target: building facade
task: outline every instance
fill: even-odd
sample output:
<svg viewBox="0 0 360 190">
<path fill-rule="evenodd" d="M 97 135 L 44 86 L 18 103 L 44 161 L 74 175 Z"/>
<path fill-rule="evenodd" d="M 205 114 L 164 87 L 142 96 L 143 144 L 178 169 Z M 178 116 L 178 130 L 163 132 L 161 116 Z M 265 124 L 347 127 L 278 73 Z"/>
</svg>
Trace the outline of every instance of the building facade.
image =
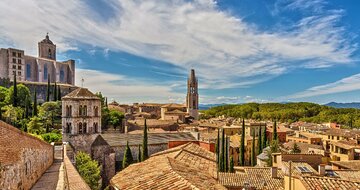
<svg viewBox="0 0 360 190">
<path fill-rule="evenodd" d="M 69 137 L 78 135 L 87 134 L 97 134 L 101 133 L 101 99 L 85 88 L 78 88 L 62 98 L 62 117 L 63 137 L 63 141 L 67 141 Z"/>
<path fill-rule="evenodd" d="M 46 35 L 45 39 L 44 39 L 38 43 L 38 57 L 35 57 L 25 54 L 24 50 L 9 48 L 6 49 L 2 48 L 0 50 L 0 78 L 7 78 L 12 81 L 16 73 L 17 82 L 47 82 L 49 77 L 51 83 L 56 82 L 58 83 L 74 85 L 75 75 L 75 60 L 59 61 L 56 60 L 56 46 L 50 39 L 48 35 Z"/>
</svg>

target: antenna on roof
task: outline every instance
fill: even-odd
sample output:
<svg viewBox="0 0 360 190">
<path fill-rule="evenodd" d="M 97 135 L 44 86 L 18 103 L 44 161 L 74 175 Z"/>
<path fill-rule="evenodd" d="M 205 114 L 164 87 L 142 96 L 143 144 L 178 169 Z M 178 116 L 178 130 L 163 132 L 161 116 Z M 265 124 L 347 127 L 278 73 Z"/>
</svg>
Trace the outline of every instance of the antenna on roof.
<svg viewBox="0 0 360 190">
<path fill-rule="evenodd" d="M 82 78 L 81 81 L 81 86 L 83 89 L 84 82 L 84 78 Z"/>
</svg>

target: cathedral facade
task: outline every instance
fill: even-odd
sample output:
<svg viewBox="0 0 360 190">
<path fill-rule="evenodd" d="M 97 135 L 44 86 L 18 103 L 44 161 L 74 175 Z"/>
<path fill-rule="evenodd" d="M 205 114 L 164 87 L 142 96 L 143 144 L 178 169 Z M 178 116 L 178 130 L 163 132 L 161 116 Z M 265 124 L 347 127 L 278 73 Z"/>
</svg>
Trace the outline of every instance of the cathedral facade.
<svg viewBox="0 0 360 190">
<path fill-rule="evenodd" d="M 49 77 L 51 83 L 57 82 L 58 83 L 65 84 L 74 85 L 75 79 L 75 60 L 59 61 L 56 60 L 56 45 L 50 40 L 48 35 L 46 35 L 45 39 L 44 39 L 38 43 L 38 57 L 29 56 L 25 54 L 24 50 L 9 48 L 6 49 L 2 48 L 0 50 L 0 78 L 13 80 L 15 73 L 18 82 L 47 82 Z"/>
</svg>

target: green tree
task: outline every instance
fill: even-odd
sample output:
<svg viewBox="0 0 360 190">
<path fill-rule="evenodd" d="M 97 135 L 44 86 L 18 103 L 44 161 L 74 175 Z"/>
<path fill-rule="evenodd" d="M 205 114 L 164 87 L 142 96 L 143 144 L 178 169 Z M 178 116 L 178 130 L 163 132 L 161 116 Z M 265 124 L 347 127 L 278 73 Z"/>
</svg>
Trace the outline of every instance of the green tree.
<svg viewBox="0 0 360 190">
<path fill-rule="evenodd" d="M 27 128 L 28 132 L 36 134 L 42 134 L 44 131 L 44 127 L 43 129 L 42 124 L 40 118 L 36 116 L 35 116 L 33 117 L 32 117 L 27 125 Z"/>
<path fill-rule="evenodd" d="M 89 186 L 92 190 L 96 190 L 100 189 L 100 184 L 99 182 L 101 178 L 100 173 L 100 167 L 97 161 L 91 159 L 90 155 L 86 153 L 82 152 L 78 152 L 76 155 L 75 160 L 75 164 L 78 171 L 81 176 Z"/>
<path fill-rule="evenodd" d="M 52 133 L 47 133 L 41 134 L 42 139 L 47 142 L 49 143 L 56 142 L 61 142 L 62 138 L 62 135 L 58 133 L 50 132 Z"/>
<path fill-rule="evenodd" d="M 0 86 L 0 106 L 2 107 L 6 105 L 7 105 L 6 100 L 7 95 L 8 97 L 9 89 L 2 86 Z"/>
<path fill-rule="evenodd" d="M 57 95 L 57 85 L 55 81 L 53 89 L 53 101 L 57 101 L 58 96 Z"/>
<path fill-rule="evenodd" d="M 22 84 L 19 84 L 15 86 L 17 87 L 12 86 L 10 87 L 5 101 L 8 103 L 6 104 L 11 104 L 15 107 L 17 107 L 13 105 L 21 106 L 19 107 L 25 108 L 26 104 L 25 100 L 27 96 L 30 97 L 30 91 L 26 86 Z M 17 101 L 18 102 L 14 103 L 14 97 L 16 97 Z M 16 90 L 13 89 L 17 88 L 16 89 Z M 16 95 L 13 94 L 17 93 L 16 94 Z M 18 101 L 21 100 L 23 101 Z"/>
<path fill-rule="evenodd" d="M 17 125 L 17 121 L 21 120 L 22 119 L 24 114 L 24 110 L 23 109 L 19 107 L 15 107 L 12 105 L 6 105 L 8 106 L 4 106 L 3 109 L 4 111 L 3 116 L 7 122 L 17 127 L 18 128 L 20 128 L 21 127 Z"/>
<path fill-rule="evenodd" d="M 124 114 L 122 112 L 115 110 L 110 110 L 109 115 L 109 124 L 111 124 L 114 128 L 115 130 L 117 126 L 122 126 L 122 121 L 124 117 Z"/>
<path fill-rule="evenodd" d="M 140 162 L 141 162 L 141 147 L 139 143 L 138 148 L 138 156 L 137 161 Z"/>
<path fill-rule="evenodd" d="M 57 96 L 57 101 L 61 101 L 61 96 L 62 98 L 61 93 L 61 87 L 62 86 L 58 85 L 58 89 L 57 94 L 58 98 Z"/>
<path fill-rule="evenodd" d="M 224 166 L 225 172 L 228 172 L 229 170 L 229 154 L 228 156 L 229 151 L 228 153 L 229 148 L 228 141 L 228 137 L 225 137 L 225 155 L 224 162 L 225 160 Z"/>
<path fill-rule="evenodd" d="M 51 95 L 50 88 L 51 88 L 50 83 L 50 74 L 48 74 L 48 80 L 47 87 L 46 102 L 49 102 L 50 100 L 50 93 Z"/>
<path fill-rule="evenodd" d="M 231 155 L 230 161 L 230 165 L 229 172 L 231 173 L 235 173 L 234 164 L 233 158 Z"/>
<path fill-rule="evenodd" d="M 267 135 L 266 130 L 267 132 L 267 127 L 265 126 L 263 131 L 262 140 L 262 149 L 267 147 Z"/>
<path fill-rule="evenodd" d="M 129 144 L 127 140 L 126 148 L 124 154 L 122 165 L 123 170 L 124 169 L 128 166 L 133 163 L 133 159 L 130 147 L 129 148 Z"/>
<path fill-rule="evenodd" d="M 55 124 L 60 124 L 61 122 L 61 116 L 62 112 L 61 107 L 61 102 L 46 102 L 42 104 L 39 110 L 39 116 L 41 119 L 43 123 L 43 124 L 46 128 L 46 133 L 50 132 L 50 127 L 53 128 L 54 128 Z"/>
<path fill-rule="evenodd" d="M 277 140 L 278 139 L 277 128 L 277 124 L 275 119 L 273 127 L 272 141 Z"/>
<path fill-rule="evenodd" d="M 264 149 L 260 146 L 262 146 L 262 141 L 261 143 L 262 138 L 261 137 L 262 133 L 261 126 L 260 126 L 258 131 L 258 135 L 257 150 L 257 155 L 261 154 L 262 153 L 262 149 Z"/>
<path fill-rule="evenodd" d="M 143 161 L 147 159 L 148 157 L 148 140 L 147 129 L 148 131 L 147 127 L 146 120 L 145 118 L 144 123 L 143 139 L 142 148 L 142 153 L 141 160 Z"/>
<path fill-rule="evenodd" d="M 33 104 L 32 116 L 37 116 L 38 115 L 37 100 L 37 96 L 36 89 L 34 89 Z"/>
<path fill-rule="evenodd" d="M 12 101 L 12 105 L 15 107 L 19 106 L 18 105 L 19 98 L 18 95 L 17 91 L 18 89 L 17 90 L 16 72 L 14 72 L 13 87 Z"/>
<path fill-rule="evenodd" d="M 298 143 L 294 143 L 293 147 L 291 151 L 293 153 L 301 153 L 301 150 L 297 144 Z"/>
<path fill-rule="evenodd" d="M 220 157 L 220 170 L 221 172 L 225 172 L 225 166 L 224 168 L 225 164 L 225 130 L 223 129 L 221 129 L 222 134 L 221 137 L 221 142 Z"/>
<path fill-rule="evenodd" d="M 220 150 L 220 138 L 219 129 L 217 129 L 217 137 L 215 146 L 216 152 L 217 169 L 219 172 L 220 166 L 220 162 L 219 158 Z"/>
<path fill-rule="evenodd" d="M 25 113 L 24 114 L 25 118 L 29 118 L 30 116 L 31 102 L 28 95 L 27 97 L 26 95 L 25 104 Z"/>
<path fill-rule="evenodd" d="M 255 150 L 256 152 L 255 147 L 255 130 L 253 130 L 252 135 L 252 141 L 251 156 L 251 166 L 255 166 L 256 165 L 256 161 Z"/>
<path fill-rule="evenodd" d="M 245 164 L 245 121 L 243 118 L 242 123 L 242 132 L 240 145 L 239 164 L 240 166 L 244 166 Z"/>
</svg>

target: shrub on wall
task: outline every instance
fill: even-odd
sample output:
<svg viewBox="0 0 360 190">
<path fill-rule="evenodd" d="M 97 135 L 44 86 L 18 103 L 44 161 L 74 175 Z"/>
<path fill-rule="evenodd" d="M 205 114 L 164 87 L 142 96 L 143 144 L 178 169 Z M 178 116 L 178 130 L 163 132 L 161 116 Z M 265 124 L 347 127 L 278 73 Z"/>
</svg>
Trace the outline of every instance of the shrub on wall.
<svg viewBox="0 0 360 190">
<path fill-rule="evenodd" d="M 81 176 L 90 187 L 93 190 L 97 190 L 100 188 L 100 184 L 99 182 L 101 178 L 100 173 L 100 168 L 97 161 L 91 159 L 90 155 L 86 153 L 82 152 L 78 152 L 75 159 L 75 164 L 78 171 Z"/>
</svg>

